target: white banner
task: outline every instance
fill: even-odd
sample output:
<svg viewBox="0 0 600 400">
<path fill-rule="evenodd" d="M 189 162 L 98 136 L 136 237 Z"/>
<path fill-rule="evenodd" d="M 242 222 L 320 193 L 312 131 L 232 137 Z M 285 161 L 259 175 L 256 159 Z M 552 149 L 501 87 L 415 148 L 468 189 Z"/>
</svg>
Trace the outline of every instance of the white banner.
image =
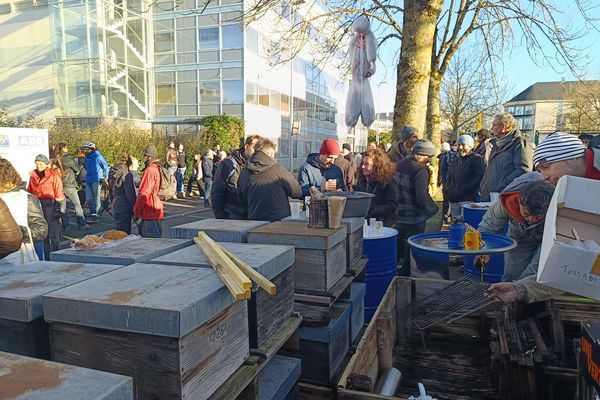
<svg viewBox="0 0 600 400">
<path fill-rule="evenodd" d="M 35 157 L 39 154 L 43 154 L 49 157 L 48 134 L 47 129 L 13 128 L 6 128 L 0 127 L 0 156 L 9 160 L 21 175 L 23 181 L 29 182 L 29 172 L 35 168 Z"/>
</svg>

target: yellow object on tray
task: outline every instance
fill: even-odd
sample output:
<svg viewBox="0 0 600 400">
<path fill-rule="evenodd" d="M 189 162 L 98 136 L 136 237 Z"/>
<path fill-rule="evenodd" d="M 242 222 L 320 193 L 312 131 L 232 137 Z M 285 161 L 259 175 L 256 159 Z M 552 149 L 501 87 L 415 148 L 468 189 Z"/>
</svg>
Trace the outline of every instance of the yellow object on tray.
<svg viewBox="0 0 600 400">
<path fill-rule="evenodd" d="M 481 236 L 479 231 L 466 231 L 464 237 L 464 249 L 467 250 L 480 250 L 480 246 Z"/>
</svg>

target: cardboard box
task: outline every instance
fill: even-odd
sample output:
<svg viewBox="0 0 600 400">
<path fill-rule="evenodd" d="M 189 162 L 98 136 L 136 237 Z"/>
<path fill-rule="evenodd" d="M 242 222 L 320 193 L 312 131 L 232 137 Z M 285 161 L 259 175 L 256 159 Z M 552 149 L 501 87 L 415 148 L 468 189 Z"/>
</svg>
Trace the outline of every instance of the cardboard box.
<svg viewBox="0 0 600 400">
<path fill-rule="evenodd" d="M 558 182 L 546 216 L 537 277 L 537 282 L 571 293 L 595 299 L 600 301 L 600 252 L 578 247 L 572 244 L 575 239 L 573 228 L 582 240 L 593 240 L 600 243 L 600 185 L 600 181 L 569 176 L 564 176 Z"/>
<path fill-rule="evenodd" d="M 600 323 L 594 322 L 582 322 L 581 325 L 582 329 L 581 348 L 584 362 L 581 363 L 580 369 L 580 373 L 586 380 L 589 385 L 594 388 L 596 392 L 600 392 Z"/>
</svg>

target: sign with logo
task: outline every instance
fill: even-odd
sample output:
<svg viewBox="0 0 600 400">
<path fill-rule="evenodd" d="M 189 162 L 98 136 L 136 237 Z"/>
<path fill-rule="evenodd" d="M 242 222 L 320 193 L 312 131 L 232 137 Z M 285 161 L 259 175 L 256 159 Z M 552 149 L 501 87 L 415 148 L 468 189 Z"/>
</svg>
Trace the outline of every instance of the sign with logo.
<svg viewBox="0 0 600 400">
<path fill-rule="evenodd" d="M 29 181 L 29 172 L 33 170 L 35 166 L 35 158 L 39 153 L 49 157 L 48 138 L 48 131 L 44 129 L 16 128 L 0 128 L 0 157 L 8 159 L 18 171 L 24 181 Z"/>
</svg>

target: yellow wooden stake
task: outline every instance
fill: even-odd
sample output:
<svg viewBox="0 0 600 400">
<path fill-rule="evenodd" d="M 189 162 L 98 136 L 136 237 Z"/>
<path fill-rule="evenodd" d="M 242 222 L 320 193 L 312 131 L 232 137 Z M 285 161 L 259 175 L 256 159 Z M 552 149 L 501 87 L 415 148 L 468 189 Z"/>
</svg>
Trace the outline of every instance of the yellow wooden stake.
<svg viewBox="0 0 600 400">
<path fill-rule="evenodd" d="M 277 286 L 265 277 L 236 256 L 225 249 L 222 251 L 236 264 L 238 268 L 260 287 L 264 290 L 271 295 L 275 295 L 277 292 Z"/>
<path fill-rule="evenodd" d="M 238 283 L 244 289 L 252 289 L 252 283 L 251 281 L 224 252 L 220 245 L 217 243 L 202 231 L 197 234 L 199 238 L 209 244 L 211 249 L 215 252 L 220 261 L 223 265 L 229 271 L 231 275 Z"/>
</svg>

